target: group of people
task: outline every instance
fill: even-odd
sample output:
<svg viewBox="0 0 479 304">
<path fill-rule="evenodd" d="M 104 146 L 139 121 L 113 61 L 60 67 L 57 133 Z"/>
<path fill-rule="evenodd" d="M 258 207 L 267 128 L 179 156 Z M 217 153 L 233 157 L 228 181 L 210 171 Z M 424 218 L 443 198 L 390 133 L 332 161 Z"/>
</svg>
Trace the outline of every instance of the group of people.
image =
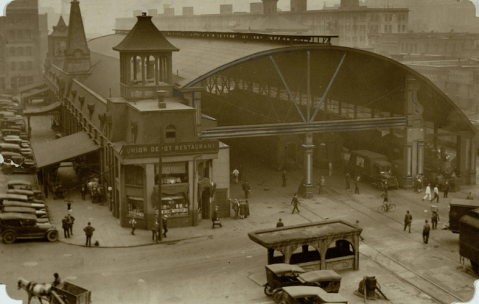
<svg viewBox="0 0 479 304">
<path fill-rule="evenodd" d="M 431 228 L 428 219 L 425 219 L 425 224 L 424 224 L 422 233 L 423 237 L 423 242 L 428 245 L 428 241 Z M 407 211 L 404 220 L 404 231 L 409 230 L 409 233 L 411 233 L 411 226 L 413 217 L 412 216 L 409 211 L 408 209 Z M 431 219 L 432 229 L 435 230 L 437 229 L 437 224 L 439 220 L 439 215 L 436 209 L 432 211 Z"/>
<path fill-rule="evenodd" d="M 72 234 L 73 236 L 73 226 L 75 219 L 71 214 L 67 214 L 62 220 L 62 227 L 64 231 L 64 236 L 65 238 L 69 238 Z"/>
<path fill-rule="evenodd" d="M 152 240 L 158 242 L 160 233 L 160 226 L 158 217 L 155 221 L 155 223 L 151 229 L 152 235 Z M 163 229 L 162 230 L 163 237 L 167 238 L 168 226 L 167 222 L 168 218 L 167 215 L 164 215 L 162 219 L 162 225 L 161 225 Z"/>
<path fill-rule="evenodd" d="M 247 218 L 249 214 L 249 204 L 248 200 L 243 201 L 243 200 L 234 199 L 232 202 L 232 209 L 234 210 L 235 214 L 235 219 L 237 219 L 239 217 L 241 219 Z"/>
<path fill-rule="evenodd" d="M 359 188 L 360 176 L 358 175 L 353 177 L 353 180 L 355 188 L 355 194 L 359 194 Z M 350 190 L 351 177 L 348 171 L 345 176 L 346 190 Z M 387 189 L 387 186 L 386 187 Z"/>
</svg>

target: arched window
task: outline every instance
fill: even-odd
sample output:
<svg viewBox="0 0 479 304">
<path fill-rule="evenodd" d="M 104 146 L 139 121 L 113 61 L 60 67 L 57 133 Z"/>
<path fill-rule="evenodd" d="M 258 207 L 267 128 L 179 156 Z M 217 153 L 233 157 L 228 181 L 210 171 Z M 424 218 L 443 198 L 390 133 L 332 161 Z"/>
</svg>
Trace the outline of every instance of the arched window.
<svg viewBox="0 0 479 304">
<path fill-rule="evenodd" d="M 176 132 L 176 127 L 172 125 L 170 125 L 166 127 L 165 132 L 165 141 L 168 142 L 175 142 L 176 140 L 177 135 Z"/>
</svg>

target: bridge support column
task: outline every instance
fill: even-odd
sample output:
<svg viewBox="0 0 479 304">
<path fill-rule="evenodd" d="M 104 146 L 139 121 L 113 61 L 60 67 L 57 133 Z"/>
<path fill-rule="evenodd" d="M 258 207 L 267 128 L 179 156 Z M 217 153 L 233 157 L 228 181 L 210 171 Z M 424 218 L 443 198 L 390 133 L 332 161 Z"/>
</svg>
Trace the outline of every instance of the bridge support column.
<svg viewBox="0 0 479 304">
<path fill-rule="evenodd" d="M 299 188 L 299 195 L 304 197 L 308 197 L 308 193 L 311 192 L 312 194 L 313 180 L 313 153 L 314 149 L 313 140 L 313 133 L 306 133 L 305 138 L 305 144 L 302 145 L 304 149 L 304 177 L 302 183 Z"/>
</svg>

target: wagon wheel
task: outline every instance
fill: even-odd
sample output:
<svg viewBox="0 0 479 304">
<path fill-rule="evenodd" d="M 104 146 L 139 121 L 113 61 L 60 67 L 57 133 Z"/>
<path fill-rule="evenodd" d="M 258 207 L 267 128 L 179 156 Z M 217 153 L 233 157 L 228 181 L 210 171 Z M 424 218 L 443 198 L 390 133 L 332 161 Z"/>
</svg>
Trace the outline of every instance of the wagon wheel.
<svg viewBox="0 0 479 304">
<path fill-rule="evenodd" d="M 279 290 L 273 293 L 273 301 L 274 299 L 275 303 L 280 303 L 285 301 L 283 300 L 282 302 L 283 296 L 283 291 Z"/>
<path fill-rule="evenodd" d="M 264 286 L 264 293 L 268 296 L 272 296 L 273 294 L 273 290 L 269 284 L 267 282 Z"/>
<path fill-rule="evenodd" d="M 16 239 L 16 234 L 10 231 L 8 232 L 7 232 L 3 235 L 3 239 L 4 243 L 8 244 L 12 244 Z"/>
<path fill-rule="evenodd" d="M 58 240 L 58 232 L 54 230 L 47 232 L 47 238 L 49 242 L 53 242 Z"/>
</svg>

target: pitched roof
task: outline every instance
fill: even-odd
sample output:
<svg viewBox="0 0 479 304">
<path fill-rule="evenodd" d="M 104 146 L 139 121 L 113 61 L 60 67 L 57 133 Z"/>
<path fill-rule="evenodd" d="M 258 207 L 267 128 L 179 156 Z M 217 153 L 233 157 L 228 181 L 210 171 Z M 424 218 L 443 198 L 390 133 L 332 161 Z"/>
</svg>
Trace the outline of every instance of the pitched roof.
<svg viewBox="0 0 479 304">
<path fill-rule="evenodd" d="M 138 20 L 133 28 L 124 39 L 124 40 L 112 49 L 118 51 L 170 51 L 168 52 L 177 51 L 180 50 L 171 44 L 151 21 L 152 16 L 137 16 Z"/>
<path fill-rule="evenodd" d="M 81 50 L 84 54 L 88 54 L 91 52 L 88 48 L 84 29 L 82 17 L 78 0 L 73 0 L 71 3 L 70 17 L 68 29 L 68 34 L 67 47 L 65 51 L 66 55 L 72 54 L 76 50 Z"/>
<path fill-rule="evenodd" d="M 68 27 L 64 21 L 63 17 L 61 15 L 56 26 L 53 26 L 53 31 L 50 35 L 50 36 L 55 37 L 66 37 L 68 33 Z"/>
</svg>

